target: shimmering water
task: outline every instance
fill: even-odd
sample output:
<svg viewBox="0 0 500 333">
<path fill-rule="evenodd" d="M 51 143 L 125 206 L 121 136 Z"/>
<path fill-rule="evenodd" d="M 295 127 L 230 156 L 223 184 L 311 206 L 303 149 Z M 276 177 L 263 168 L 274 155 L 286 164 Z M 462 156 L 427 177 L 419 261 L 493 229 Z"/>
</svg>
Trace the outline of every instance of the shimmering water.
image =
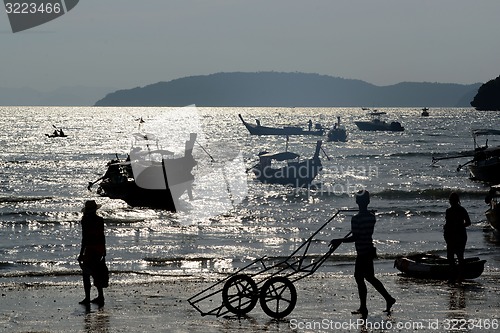
<svg viewBox="0 0 500 333">
<path fill-rule="evenodd" d="M 164 130 L 173 108 L 121 108 L 1 107 L 0 141 L 0 282 L 9 282 L 28 276 L 45 281 L 57 276 L 71 276 L 80 273 L 76 260 L 80 245 L 80 210 L 85 200 L 92 198 L 104 205 L 98 212 L 105 218 L 109 264 L 112 271 L 128 276 L 139 274 L 180 275 L 198 275 L 215 272 L 227 272 L 261 256 L 284 258 L 292 252 L 339 208 L 355 208 L 352 192 L 364 187 L 372 193 L 372 208 L 377 210 L 378 221 L 374 237 L 380 257 L 379 265 L 387 272 L 395 273 L 391 262 L 398 255 L 424 251 L 444 254 L 442 230 L 449 192 L 460 191 L 463 204 L 470 213 L 473 223 L 468 232 L 469 237 L 467 255 L 485 257 L 488 271 L 499 271 L 500 265 L 499 244 L 484 218 L 486 185 L 469 180 L 466 169 L 456 173 L 457 165 L 468 160 L 448 160 L 431 167 L 431 157 L 436 154 L 473 149 L 471 130 L 477 128 L 500 128 L 500 114 L 462 109 L 432 109 L 430 118 L 420 118 L 421 109 L 385 109 L 389 120 L 399 120 L 405 128 L 405 132 L 360 132 L 353 121 L 364 118 L 365 111 L 355 108 L 199 108 L 198 126 L 204 136 L 193 152 L 200 164 L 195 170 L 195 202 L 185 204 L 196 206 L 207 215 L 174 214 L 158 210 L 130 207 L 122 201 L 102 198 L 87 190 L 87 184 L 103 174 L 108 161 L 118 155 L 124 158 L 131 146 L 130 136 L 138 127 L 137 119 L 143 117 L 147 130 L 162 136 L 165 143 L 180 146 L 186 140 Z M 251 137 L 238 118 L 238 112 L 251 123 L 258 117 L 263 125 L 300 125 L 306 127 L 309 118 L 330 128 L 340 115 L 350 135 L 346 143 L 324 142 L 322 158 L 324 168 L 310 192 L 257 183 L 251 173 L 243 174 L 248 193 L 244 198 L 225 205 L 206 194 L 217 184 L 223 184 L 233 176 L 231 170 L 221 168 L 241 151 L 245 169 L 255 164 L 257 153 L 263 150 L 283 151 L 288 143 L 283 137 Z M 312 254 L 326 253 L 330 238 L 345 236 L 350 228 L 350 214 L 341 214 L 315 239 Z M 343 264 L 352 262 L 355 254 L 352 244 L 343 244 L 321 270 L 343 273 Z M 290 137 L 287 149 L 306 157 L 312 156 L 317 137 Z M 44 135 L 53 131 L 53 125 L 64 128 L 68 138 L 49 138 Z M 498 144 L 498 138 L 490 137 L 489 146 Z M 213 162 L 201 146 L 214 158 Z"/>
</svg>

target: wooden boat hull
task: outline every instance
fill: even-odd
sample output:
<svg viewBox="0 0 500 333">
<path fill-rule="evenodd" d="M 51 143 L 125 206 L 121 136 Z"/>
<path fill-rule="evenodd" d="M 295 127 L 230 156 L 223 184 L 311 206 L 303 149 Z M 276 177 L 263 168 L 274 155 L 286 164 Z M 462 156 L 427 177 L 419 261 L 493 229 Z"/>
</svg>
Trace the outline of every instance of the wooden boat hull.
<svg viewBox="0 0 500 333">
<path fill-rule="evenodd" d="M 103 177 L 98 180 L 102 180 L 97 191 L 100 196 L 107 197 L 114 199 L 121 199 L 131 206 L 136 207 L 146 207 L 163 209 L 175 212 L 177 203 L 182 195 L 187 192 L 191 200 L 192 195 L 191 191 L 194 178 L 192 171 L 197 164 L 192 154 L 193 147 L 196 139 L 196 133 L 190 134 L 190 140 L 186 141 L 185 156 L 171 159 L 162 159 L 161 162 L 151 161 L 147 161 L 140 155 L 136 152 L 129 161 L 112 160 L 108 164 L 108 169 Z M 89 190 L 93 183 L 89 183 Z"/>
<path fill-rule="evenodd" d="M 133 207 L 145 207 L 162 209 L 174 212 L 176 211 L 175 204 L 170 189 L 158 189 L 154 190 L 141 188 L 132 180 L 128 180 L 120 183 L 114 183 L 110 181 L 102 181 L 98 190 L 98 194 L 104 197 L 108 197 L 112 199 L 120 199 L 124 201 L 129 205 Z"/>
<path fill-rule="evenodd" d="M 412 256 L 396 258 L 394 265 L 397 269 L 406 275 L 412 277 L 426 279 L 453 279 L 457 277 L 457 271 L 452 268 L 448 263 L 446 258 L 430 254 L 420 254 Z M 465 268 L 463 269 L 462 276 L 463 279 L 473 279 L 478 277 L 482 274 L 486 260 L 481 260 L 476 257 L 474 258 L 465 258 Z"/>
<path fill-rule="evenodd" d="M 324 129 L 312 130 L 305 130 L 300 127 L 289 127 L 277 128 L 250 124 L 245 121 L 244 120 L 241 115 L 238 115 L 247 129 L 251 135 L 313 135 L 320 136 L 324 135 Z"/>
<path fill-rule="evenodd" d="M 259 162 L 253 169 L 257 179 L 263 183 L 272 184 L 277 184 L 299 188 L 302 187 L 308 187 L 322 168 L 321 160 L 319 157 L 322 141 L 318 139 L 316 146 L 315 152 L 312 158 L 301 161 L 296 161 L 293 159 L 298 158 L 299 155 L 289 152 L 270 154 L 266 152 L 259 154 Z M 286 166 L 280 167 L 272 167 L 271 160 L 280 161 L 287 161 Z"/>
<path fill-rule="evenodd" d="M 497 157 L 492 159 L 482 160 L 476 161 L 474 164 L 469 166 L 470 177 L 471 179 L 485 182 L 493 184 L 500 183 L 500 161 Z"/>
<path fill-rule="evenodd" d="M 495 230 L 500 231 L 500 207 L 497 206 L 496 208 L 492 209 L 488 209 L 485 214 L 487 219 L 489 223 Z"/>
<path fill-rule="evenodd" d="M 327 135 L 328 139 L 327 141 L 332 142 L 346 142 L 347 140 L 347 133 L 345 129 L 341 128 L 339 129 L 333 129 L 329 131 Z"/>
<path fill-rule="evenodd" d="M 262 167 L 259 162 L 254 169 L 254 172 L 258 180 L 267 184 L 276 184 L 300 188 L 309 186 L 322 168 L 321 160 L 318 158 L 313 158 L 302 162 L 294 162 L 290 163 L 285 167 L 280 168 Z"/>
</svg>

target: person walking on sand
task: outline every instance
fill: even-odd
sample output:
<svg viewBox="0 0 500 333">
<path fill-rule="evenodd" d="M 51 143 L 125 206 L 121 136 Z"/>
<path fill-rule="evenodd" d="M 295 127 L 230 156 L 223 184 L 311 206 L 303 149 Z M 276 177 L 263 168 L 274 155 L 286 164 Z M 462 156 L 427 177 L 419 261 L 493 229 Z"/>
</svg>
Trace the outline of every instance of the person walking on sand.
<svg viewBox="0 0 500 333">
<path fill-rule="evenodd" d="M 362 318 L 366 319 L 368 314 L 367 303 L 367 288 L 365 280 L 369 282 L 384 298 L 386 302 L 386 308 L 384 312 L 390 313 L 392 307 L 396 301 L 388 292 L 383 285 L 381 281 L 376 278 L 374 274 L 374 266 L 373 261 L 376 257 L 376 250 L 373 244 L 372 237 L 376 220 L 375 216 L 372 212 L 368 211 L 368 206 L 370 202 L 369 192 L 365 190 L 356 193 L 356 202 L 359 208 L 359 212 L 351 220 L 351 229 L 352 235 L 346 238 L 332 240 L 330 244 L 335 245 L 339 242 L 354 242 L 357 254 L 355 265 L 354 277 L 357 284 L 360 302 L 360 306 L 358 310 L 351 312 L 354 314 L 361 314 Z"/>
<path fill-rule="evenodd" d="M 106 255 L 104 225 L 103 218 L 97 215 L 97 209 L 101 207 L 93 200 L 85 201 L 85 207 L 82 209 L 83 215 L 81 222 L 82 226 L 82 240 L 80 253 L 78 257 L 78 261 L 82 270 L 85 298 L 78 303 L 88 306 L 92 303 L 104 306 L 104 299 L 103 288 L 107 287 L 108 283 L 108 273 L 104 261 Z M 98 291 L 98 297 L 92 300 L 90 299 L 91 287 L 91 283 L 90 279 L 91 275 L 94 281 L 94 284 Z"/>
<path fill-rule="evenodd" d="M 470 226 L 471 222 L 467 210 L 461 206 L 459 195 L 455 192 L 450 194 L 449 200 L 450 206 L 447 210 L 446 209 L 444 231 L 444 236 L 447 246 L 447 257 L 450 265 L 455 271 L 455 255 L 457 256 L 459 265 L 458 270 L 458 279 L 460 280 L 463 271 L 465 247 L 467 240 L 467 236 L 466 227 Z"/>
</svg>

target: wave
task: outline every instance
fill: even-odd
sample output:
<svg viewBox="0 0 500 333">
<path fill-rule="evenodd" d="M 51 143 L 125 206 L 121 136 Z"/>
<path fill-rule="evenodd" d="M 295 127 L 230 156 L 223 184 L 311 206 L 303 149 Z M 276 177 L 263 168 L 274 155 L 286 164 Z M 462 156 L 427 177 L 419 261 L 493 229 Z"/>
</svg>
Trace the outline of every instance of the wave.
<svg viewBox="0 0 500 333">
<path fill-rule="evenodd" d="M 381 191 L 373 193 L 373 196 L 383 199 L 396 199 L 400 200 L 427 199 L 448 199 L 450 194 L 450 193 L 454 192 L 458 193 L 460 197 L 464 197 L 468 198 L 477 199 L 479 198 L 484 199 L 487 191 L 470 190 L 466 190 L 447 188 L 431 188 L 429 189 L 403 190 L 385 189 Z"/>
<path fill-rule="evenodd" d="M 35 202 L 40 201 L 49 200 L 53 199 L 53 197 L 45 196 L 38 197 L 28 196 L 17 197 L 13 196 L 2 196 L 4 197 L 0 197 L 0 203 L 14 203 L 31 202 Z"/>
<path fill-rule="evenodd" d="M 7 262 L 3 261 L 1 262 L 0 263 L 0 270 L 4 269 L 8 269 L 14 266 L 14 263 L 10 262 Z"/>
<path fill-rule="evenodd" d="M 2 273 L 0 273 L 0 278 L 8 278 L 31 277 L 54 277 L 73 276 L 82 275 L 81 270 L 75 271 L 77 270 L 64 270 L 56 271 L 50 270 L 52 271 L 13 271 Z"/>
</svg>

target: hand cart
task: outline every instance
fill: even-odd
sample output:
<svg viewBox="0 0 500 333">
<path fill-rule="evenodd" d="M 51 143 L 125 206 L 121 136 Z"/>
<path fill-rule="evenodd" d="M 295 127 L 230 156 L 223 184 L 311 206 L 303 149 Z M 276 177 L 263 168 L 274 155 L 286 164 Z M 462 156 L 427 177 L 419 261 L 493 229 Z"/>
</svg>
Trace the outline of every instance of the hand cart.
<svg viewBox="0 0 500 333">
<path fill-rule="evenodd" d="M 302 279 L 314 273 L 330 256 L 342 242 L 342 238 L 330 244 L 329 250 L 321 256 L 307 261 L 308 252 L 315 236 L 342 212 L 357 211 L 345 209 L 338 211 L 289 256 L 284 260 L 274 263 L 266 257 L 259 258 L 239 270 L 188 299 L 189 303 L 203 316 L 208 315 L 222 316 L 231 313 L 241 317 L 253 309 L 259 301 L 264 312 L 272 318 L 282 318 L 290 314 L 296 305 L 297 297 L 296 289 L 293 283 Z M 214 308 L 212 306 L 222 298 L 222 304 Z M 249 269 L 253 266 L 261 269 L 257 271 Z M 202 307 L 212 309 L 203 311 Z M 244 270 L 251 271 L 245 275 Z M 352 233 L 348 233 L 344 238 L 348 237 Z"/>
</svg>

